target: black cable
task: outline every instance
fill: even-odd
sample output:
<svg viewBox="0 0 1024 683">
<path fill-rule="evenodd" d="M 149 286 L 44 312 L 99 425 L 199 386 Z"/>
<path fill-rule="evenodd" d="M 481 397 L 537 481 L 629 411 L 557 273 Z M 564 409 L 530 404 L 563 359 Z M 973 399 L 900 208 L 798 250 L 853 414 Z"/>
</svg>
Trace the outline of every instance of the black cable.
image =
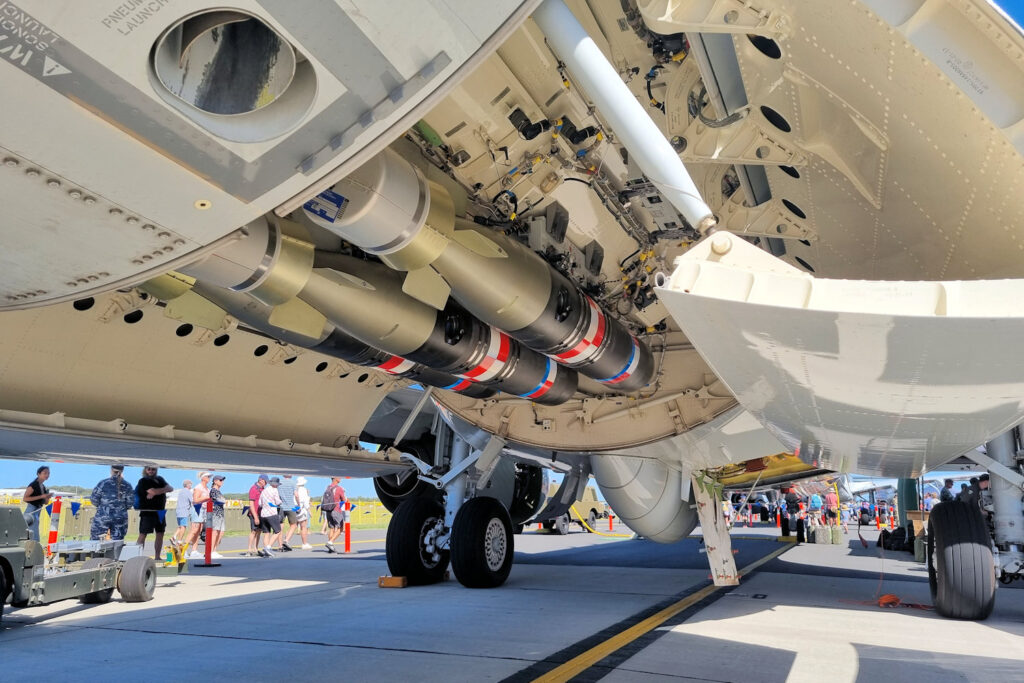
<svg viewBox="0 0 1024 683">
<path fill-rule="evenodd" d="M 589 187 L 593 187 L 592 182 L 580 178 L 572 177 L 566 177 L 562 179 L 565 181 L 571 181 L 578 182 L 584 184 Z"/>
</svg>

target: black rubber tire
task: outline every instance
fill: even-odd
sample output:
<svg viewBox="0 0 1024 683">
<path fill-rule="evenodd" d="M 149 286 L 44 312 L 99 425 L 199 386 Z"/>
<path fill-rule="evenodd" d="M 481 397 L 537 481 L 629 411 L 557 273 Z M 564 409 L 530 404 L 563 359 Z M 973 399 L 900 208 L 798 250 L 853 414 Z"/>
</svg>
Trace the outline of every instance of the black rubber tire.
<svg viewBox="0 0 1024 683">
<path fill-rule="evenodd" d="M 84 604 L 103 604 L 109 602 L 114 591 L 114 587 L 103 589 L 80 596 L 79 601 Z M 82 568 L 84 570 L 92 569 L 110 564 L 114 562 L 111 558 L 95 557 L 87 560 L 83 563 Z"/>
<path fill-rule="evenodd" d="M 927 558 L 930 588 L 937 613 L 948 618 L 971 620 L 984 620 L 990 615 L 994 606 L 995 590 L 995 569 L 990 537 L 985 521 L 977 505 L 958 501 L 937 504 L 930 513 L 928 534 L 929 538 Z"/>
<path fill-rule="evenodd" d="M 587 533 L 593 533 L 596 528 L 598 516 L 596 510 L 591 509 L 588 514 L 586 527 L 585 525 L 584 528 Z"/>
<path fill-rule="evenodd" d="M 156 577 L 156 568 L 154 560 L 147 556 L 138 556 L 128 559 L 122 566 L 117 583 L 118 590 L 122 598 L 127 602 L 145 602 L 151 600 L 155 591 Z"/>
<path fill-rule="evenodd" d="M 514 539 L 510 515 L 502 503 L 495 499 L 487 497 L 478 497 L 465 502 L 459 510 L 454 521 L 451 539 L 451 562 L 456 577 L 462 585 L 471 588 L 493 588 L 502 585 L 507 579 L 511 569 L 514 553 Z"/>
<path fill-rule="evenodd" d="M 514 525 L 513 530 L 515 535 L 519 535 L 523 533 L 525 529 L 525 525 L 523 524 L 518 524 Z"/>
<path fill-rule="evenodd" d="M 419 497 L 428 497 L 439 502 L 440 492 L 428 483 L 418 479 L 414 472 L 400 485 L 384 477 L 373 477 L 373 483 L 376 495 L 386 509 L 393 514 L 404 501 Z"/>
<path fill-rule="evenodd" d="M 555 521 L 553 520 L 547 520 L 542 523 L 544 530 L 550 532 L 554 529 Z"/>
<path fill-rule="evenodd" d="M 6 567 L 3 561 L 0 561 L 0 623 L 2 623 L 3 617 L 3 613 L 8 596 L 12 588 L 9 584 L 6 574 Z"/>
<path fill-rule="evenodd" d="M 568 513 L 555 519 L 553 523 L 554 531 L 560 535 L 567 535 L 569 532 L 570 523 Z"/>
<path fill-rule="evenodd" d="M 386 555 L 389 571 L 396 577 L 405 576 L 409 585 L 428 585 L 442 581 L 451 556 L 448 550 L 442 550 L 438 553 L 439 559 L 435 561 L 425 556 L 423 549 L 423 539 L 426 532 L 440 519 L 444 518 L 444 509 L 440 502 L 431 497 L 414 497 L 406 500 L 398 506 L 388 526 L 386 537 Z"/>
</svg>

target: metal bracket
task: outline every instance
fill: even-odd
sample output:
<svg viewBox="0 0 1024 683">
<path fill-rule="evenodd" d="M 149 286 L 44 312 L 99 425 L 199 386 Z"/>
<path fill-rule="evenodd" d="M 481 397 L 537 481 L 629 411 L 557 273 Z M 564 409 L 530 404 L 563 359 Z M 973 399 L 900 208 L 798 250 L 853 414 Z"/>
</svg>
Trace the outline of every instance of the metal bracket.
<svg viewBox="0 0 1024 683">
<path fill-rule="evenodd" d="M 988 469 L 990 473 L 1000 477 L 1023 491 L 1024 491 L 1024 476 L 1016 472 L 985 454 L 975 451 L 967 452 L 963 456 Z"/>
<path fill-rule="evenodd" d="M 682 3 L 669 0 L 639 0 L 638 7 L 646 25 L 653 31 L 668 34 L 680 32 L 746 34 L 751 34 L 775 37 L 784 36 L 788 29 L 789 22 L 786 16 L 777 11 L 756 8 L 757 3 L 746 0 L 714 0 L 710 3 Z"/>
<path fill-rule="evenodd" d="M 814 241 L 818 238 L 817 233 L 806 220 L 799 217 L 784 205 L 781 199 L 775 198 L 752 207 L 746 205 L 742 200 L 740 193 L 735 193 L 729 200 L 723 204 L 719 212 L 719 226 L 736 234 L 753 235 L 784 239 L 798 239 Z"/>
<path fill-rule="evenodd" d="M 682 136 L 686 141 L 686 147 L 681 156 L 684 162 L 709 162 L 738 164 L 804 166 L 808 158 L 794 145 L 784 144 L 772 137 L 760 123 L 757 116 L 748 116 L 735 123 L 718 128 L 709 127 L 698 118 L 693 119 Z"/>
</svg>

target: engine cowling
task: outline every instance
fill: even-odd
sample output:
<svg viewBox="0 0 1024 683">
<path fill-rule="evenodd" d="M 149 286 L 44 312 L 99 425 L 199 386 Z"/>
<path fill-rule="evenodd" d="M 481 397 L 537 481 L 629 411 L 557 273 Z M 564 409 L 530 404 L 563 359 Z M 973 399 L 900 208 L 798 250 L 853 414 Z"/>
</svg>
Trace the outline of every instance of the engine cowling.
<svg viewBox="0 0 1024 683">
<path fill-rule="evenodd" d="M 689 475 L 656 459 L 614 455 L 597 455 L 590 458 L 592 473 L 605 499 L 619 519 L 639 535 L 660 543 L 676 542 L 689 534 L 697 525 L 697 513 L 694 507 Z"/>
</svg>

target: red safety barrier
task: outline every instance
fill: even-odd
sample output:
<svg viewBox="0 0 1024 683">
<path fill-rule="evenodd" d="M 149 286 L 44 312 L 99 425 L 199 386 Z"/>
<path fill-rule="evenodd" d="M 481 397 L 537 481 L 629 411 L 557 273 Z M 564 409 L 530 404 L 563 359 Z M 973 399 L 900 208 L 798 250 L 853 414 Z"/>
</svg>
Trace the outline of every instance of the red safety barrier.
<svg viewBox="0 0 1024 683">
<path fill-rule="evenodd" d="M 876 508 L 875 516 L 876 526 L 876 530 L 881 530 L 880 515 L 877 509 Z"/>
<path fill-rule="evenodd" d="M 344 551 L 346 554 L 351 552 L 351 535 L 350 514 L 351 506 L 350 502 L 346 501 L 344 509 L 345 509 L 344 536 L 345 537 L 344 544 Z"/>
<path fill-rule="evenodd" d="M 613 514 L 609 513 L 608 517 L 609 523 L 609 531 L 613 531 L 614 518 Z"/>
<path fill-rule="evenodd" d="M 753 522 L 752 520 L 753 516 L 752 507 L 748 502 L 747 509 L 747 527 L 753 527 Z"/>
<path fill-rule="evenodd" d="M 776 528 L 780 528 L 781 526 L 781 515 L 779 511 L 776 511 L 775 516 L 775 524 Z"/>
<path fill-rule="evenodd" d="M 47 546 L 47 554 L 52 553 L 52 545 L 58 542 L 58 538 L 60 517 L 62 505 L 62 498 L 58 495 L 54 500 L 50 517 L 50 522 Z"/>
<path fill-rule="evenodd" d="M 543 523 L 538 523 L 537 526 L 537 530 L 543 530 Z"/>
</svg>

